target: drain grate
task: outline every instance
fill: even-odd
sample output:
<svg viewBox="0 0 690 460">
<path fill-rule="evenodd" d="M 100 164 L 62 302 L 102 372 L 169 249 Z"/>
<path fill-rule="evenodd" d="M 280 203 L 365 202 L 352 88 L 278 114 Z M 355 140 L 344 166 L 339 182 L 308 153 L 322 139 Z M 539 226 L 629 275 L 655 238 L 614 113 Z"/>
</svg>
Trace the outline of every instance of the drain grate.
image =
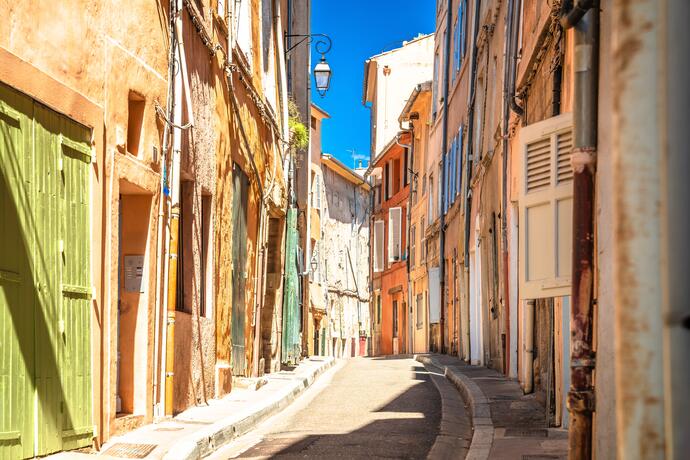
<svg viewBox="0 0 690 460">
<path fill-rule="evenodd" d="M 544 438 L 548 436 L 548 431 L 545 429 L 540 429 L 518 428 L 506 428 L 505 433 L 505 437 L 530 437 L 534 438 L 539 437 L 544 437 Z"/>
<path fill-rule="evenodd" d="M 120 443 L 116 443 L 106 450 L 103 454 L 115 457 L 128 458 L 144 458 L 150 454 L 155 449 L 157 445 L 153 444 L 142 444 Z"/>
<path fill-rule="evenodd" d="M 184 429 L 184 427 L 160 427 L 153 430 L 156 431 L 165 432 L 169 432 L 180 431 Z"/>
</svg>

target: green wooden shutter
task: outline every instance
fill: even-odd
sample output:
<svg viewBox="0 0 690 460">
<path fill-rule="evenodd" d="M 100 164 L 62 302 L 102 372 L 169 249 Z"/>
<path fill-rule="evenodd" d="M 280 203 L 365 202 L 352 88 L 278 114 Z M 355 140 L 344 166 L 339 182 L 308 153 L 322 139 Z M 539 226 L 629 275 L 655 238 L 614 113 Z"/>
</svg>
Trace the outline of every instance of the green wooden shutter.
<svg viewBox="0 0 690 460">
<path fill-rule="evenodd" d="M 89 192 L 90 164 L 89 130 L 6 86 L 0 85 L 0 247 L 0 405 L 0 458 L 23 458 L 89 445 L 93 434 L 91 377 L 90 240 Z"/>
</svg>

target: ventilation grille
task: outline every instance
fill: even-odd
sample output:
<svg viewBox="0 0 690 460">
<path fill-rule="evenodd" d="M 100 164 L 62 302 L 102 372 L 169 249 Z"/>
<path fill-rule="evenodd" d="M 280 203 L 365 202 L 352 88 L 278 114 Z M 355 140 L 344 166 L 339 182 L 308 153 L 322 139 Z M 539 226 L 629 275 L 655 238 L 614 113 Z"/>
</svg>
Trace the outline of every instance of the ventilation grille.
<svg viewBox="0 0 690 460">
<path fill-rule="evenodd" d="M 549 137 L 542 139 L 527 145 L 527 169 L 526 192 L 533 192 L 550 186 L 551 170 L 551 142 Z"/>
<path fill-rule="evenodd" d="M 557 135 L 557 182 L 560 183 L 572 180 L 573 176 L 573 173 L 570 161 L 572 149 L 572 131 L 568 130 Z"/>
</svg>

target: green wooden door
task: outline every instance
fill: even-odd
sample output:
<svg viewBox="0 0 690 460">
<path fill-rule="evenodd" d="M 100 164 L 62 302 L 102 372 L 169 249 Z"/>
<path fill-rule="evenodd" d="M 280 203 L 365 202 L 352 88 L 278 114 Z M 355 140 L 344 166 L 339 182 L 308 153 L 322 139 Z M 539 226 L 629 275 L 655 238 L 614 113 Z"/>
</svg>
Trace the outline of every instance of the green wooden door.
<svg viewBox="0 0 690 460">
<path fill-rule="evenodd" d="M 32 200 L 30 170 L 31 160 L 32 102 L 0 85 L 0 458 L 5 459 L 25 458 L 34 455 L 33 383 L 34 379 L 34 316 L 35 293 L 32 272 L 32 254 L 33 244 L 24 231 L 30 224 L 25 210 Z"/>
<path fill-rule="evenodd" d="M 90 163 L 89 130 L 6 86 L 0 85 L 0 146 L 1 195 L 0 207 L 3 217 L 0 227 L 0 274 L 11 281 L 0 282 L 0 340 L 0 383 L 7 391 L 0 389 L 1 407 L 10 407 L 0 417 L 0 458 L 22 458 L 88 445 L 92 437 L 91 408 L 90 298 L 89 213 L 89 173 Z"/>
<path fill-rule="evenodd" d="M 233 296 L 231 326 L 232 344 L 232 357 L 233 375 L 244 376 L 247 371 L 245 348 L 245 332 L 246 298 L 245 294 L 246 288 L 247 241 L 247 211 L 249 180 L 245 173 L 240 169 L 238 165 L 234 163 L 233 170 L 233 201 L 232 206 L 233 220 L 233 238 L 232 242 L 233 264 L 232 276 L 233 282 Z"/>
</svg>

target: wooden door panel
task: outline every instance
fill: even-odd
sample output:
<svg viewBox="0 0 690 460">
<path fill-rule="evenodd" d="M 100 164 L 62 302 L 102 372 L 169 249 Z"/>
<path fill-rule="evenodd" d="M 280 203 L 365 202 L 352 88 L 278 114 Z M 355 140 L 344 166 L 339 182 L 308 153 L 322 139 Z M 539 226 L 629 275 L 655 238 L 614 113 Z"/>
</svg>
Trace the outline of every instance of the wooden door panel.
<svg viewBox="0 0 690 460">
<path fill-rule="evenodd" d="M 33 385 L 34 359 L 34 315 L 35 293 L 32 278 L 30 259 L 32 252 L 31 241 L 26 238 L 27 217 L 26 208 L 30 201 L 30 140 L 32 102 L 24 96 L 0 84 L 0 408 L 0 459 L 13 459 L 33 456 L 34 450 Z"/>
<path fill-rule="evenodd" d="M 232 209 L 233 217 L 233 268 L 232 272 L 233 286 L 232 322 L 232 357 L 233 375 L 245 376 L 247 369 L 245 335 L 246 313 L 246 301 L 245 294 L 246 288 L 247 252 L 247 209 L 249 181 L 247 175 L 235 164 L 233 170 L 233 205 Z"/>
</svg>

